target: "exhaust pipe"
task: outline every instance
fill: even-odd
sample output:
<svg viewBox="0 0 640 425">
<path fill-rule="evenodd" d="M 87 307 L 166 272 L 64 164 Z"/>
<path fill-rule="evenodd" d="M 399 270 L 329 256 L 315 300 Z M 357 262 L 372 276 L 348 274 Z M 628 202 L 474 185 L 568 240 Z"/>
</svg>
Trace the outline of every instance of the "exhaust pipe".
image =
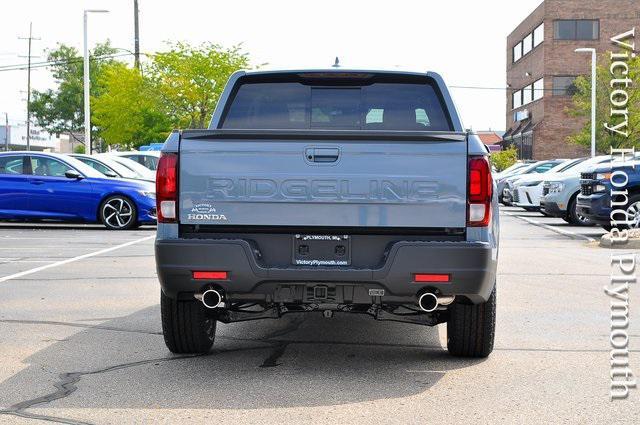
<svg viewBox="0 0 640 425">
<path fill-rule="evenodd" d="M 439 306 L 446 306 L 452 304 L 455 299 L 455 296 L 438 296 L 431 292 L 424 292 L 418 296 L 418 305 L 423 311 L 428 312 L 432 312 L 436 310 Z"/>
<path fill-rule="evenodd" d="M 426 312 L 432 312 L 436 310 L 439 304 L 437 296 L 433 293 L 429 292 L 425 292 L 419 296 L 418 300 L 418 304 L 421 309 Z"/>
<path fill-rule="evenodd" d="M 223 300 L 223 295 L 217 290 L 213 289 L 209 289 L 200 294 L 196 294 L 196 298 L 200 300 L 206 308 L 213 309 L 219 307 Z"/>
</svg>

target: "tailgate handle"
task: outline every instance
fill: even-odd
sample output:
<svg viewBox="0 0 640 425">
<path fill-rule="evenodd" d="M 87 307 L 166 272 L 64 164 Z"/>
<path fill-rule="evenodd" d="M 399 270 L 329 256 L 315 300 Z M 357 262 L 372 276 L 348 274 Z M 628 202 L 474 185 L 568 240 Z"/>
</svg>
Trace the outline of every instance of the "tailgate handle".
<svg viewBox="0 0 640 425">
<path fill-rule="evenodd" d="M 311 162 L 322 163 L 329 163 L 336 162 L 339 157 L 339 148 L 307 148 L 305 151 L 305 156 L 307 160 Z"/>
</svg>

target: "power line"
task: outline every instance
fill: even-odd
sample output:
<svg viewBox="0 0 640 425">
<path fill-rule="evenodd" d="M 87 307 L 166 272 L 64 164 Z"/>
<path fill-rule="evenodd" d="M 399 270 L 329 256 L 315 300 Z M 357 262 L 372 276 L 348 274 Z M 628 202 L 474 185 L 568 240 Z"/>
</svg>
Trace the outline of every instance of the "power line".
<svg viewBox="0 0 640 425">
<path fill-rule="evenodd" d="M 0 66 L 0 72 L 5 71 L 27 70 L 30 65 L 31 69 L 50 67 L 51 66 L 70 64 L 75 63 L 81 63 L 84 59 L 81 57 L 66 60 L 34 62 L 30 64 L 17 64 Z M 89 59 L 93 60 L 104 60 L 121 57 L 128 56 L 132 56 L 134 53 L 120 53 L 118 54 L 113 54 L 98 56 L 94 56 Z"/>
</svg>

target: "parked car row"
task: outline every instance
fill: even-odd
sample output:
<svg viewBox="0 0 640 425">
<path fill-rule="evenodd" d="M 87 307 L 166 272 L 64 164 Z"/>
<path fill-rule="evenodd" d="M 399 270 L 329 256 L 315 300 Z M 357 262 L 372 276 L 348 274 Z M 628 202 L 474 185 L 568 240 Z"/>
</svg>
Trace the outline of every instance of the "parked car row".
<svg viewBox="0 0 640 425">
<path fill-rule="evenodd" d="M 599 225 L 608 230 L 610 229 L 611 200 L 610 195 L 612 170 L 618 168 L 618 162 L 612 160 L 610 154 L 591 158 L 540 161 L 530 164 L 519 163 L 500 173 L 495 175 L 501 204 L 517 206 L 529 211 L 538 211 L 547 216 L 559 217 L 573 225 Z M 618 218 L 628 222 L 624 226 L 637 227 L 640 220 L 640 175 L 627 163 L 629 179 L 625 187 L 630 191 L 628 197 L 620 200 L 629 218 Z M 634 161 L 640 158 L 637 153 Z"/>
<path fill-rule="evenodd" d="M 155 171 L 147 167 L 157 167 L 159 152 L 123 152 L 93 155 L 72 154 L 68 155 L 39 152 L 16 152 L 0 152 L 0 220 L 46 220 L 97 223 L 102 223 L 107 229 L 118 230 L 130 229 L 143 224 L 155 224 L 157 215 L 155 197 Z"/>
</svg>

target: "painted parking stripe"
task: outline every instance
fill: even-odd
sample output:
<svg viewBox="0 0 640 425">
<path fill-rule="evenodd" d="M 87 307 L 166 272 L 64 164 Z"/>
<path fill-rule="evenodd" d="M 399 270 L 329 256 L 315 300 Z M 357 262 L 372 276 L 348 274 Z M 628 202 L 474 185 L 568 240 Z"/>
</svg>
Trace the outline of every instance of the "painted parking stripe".
<svg viewBox="0 0 640 425">
<path fill-rule="evenodd" d="M 63 260 L 14 274 L 2 277 L 0 277 L 0 283 L 4 282 L 42 271 L 51 268 L 60 266 L 96 256 L 133 245 L 142 242 L 155 238 L 155 235 L 152 235 L 108 248 Z"/>
<path fill-rule="evenodd" d="M 504 211 L 503 214 L 520 219 L 536 226 L 544 228 L 552 231 L 556 233 L 576 239 L 581 239 L 586 240 L 590 242 L 595 242 L 596 240 L 588 236 L 576 233 L 566 230 L 554 227 L 531 219 L 527 217 L 522 216 Z"/>
</svg>

